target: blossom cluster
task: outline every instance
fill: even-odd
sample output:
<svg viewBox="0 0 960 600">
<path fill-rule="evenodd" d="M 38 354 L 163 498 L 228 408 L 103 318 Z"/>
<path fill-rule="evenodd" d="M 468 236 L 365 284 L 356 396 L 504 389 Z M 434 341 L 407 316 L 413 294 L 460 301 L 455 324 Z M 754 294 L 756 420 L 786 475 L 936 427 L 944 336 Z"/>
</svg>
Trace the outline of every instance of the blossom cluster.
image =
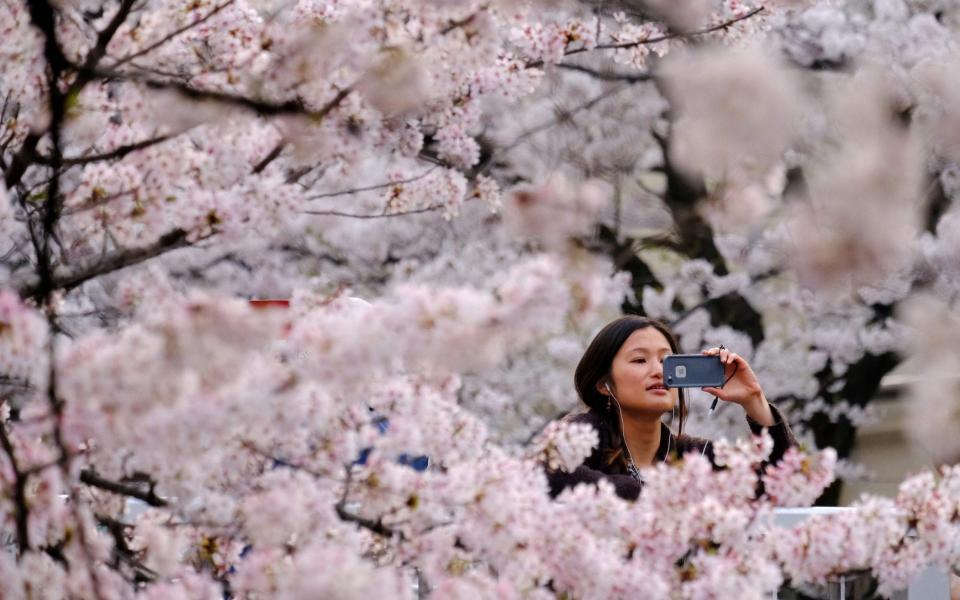
<svg viewBox="0 0 960 600">
<path fill-rule="evenodd" d="M 70 450 L 95 474 L 132 485 L 145 472 L 164 503 L 137 516 L 105 490 L 90 489 L 88 503 L 98 520 L 130 518 L 132 538 L 111 539 L 105 531 L 81 520 L 88 541 L 62 541 L 63 527 L 73 520 L 59 493 L 67 488 L 49 450 L 35 435 L 51 425 L 30 407 L 23 423 L 5 423 L 16 435 L 19 469 L 40 468 L 28 491 L 32 541 L 64 546 L 68 557 L 122 552 L 120 539 L 138 554 L 135 568 L 154 579 L 137 596 L 110 570 L 96 577 L 28 552 L 16 565 L 4 557 L 5 585 L 14 596 L 29 586 L 90 591 L 96 585 L 106 597 L 202 597 L 227 584 L 234 594 L 289 596 L 336 593 L 357 598 L 376 591 L 400 598 L 412 593 L 413 580 L 438 594 L 575 595 L 586 598 L 629 597 L 642 585 L 654 598 L 728 593 L 758 598 L 775 590 L 787 575 L 792 582 L 815 581 L 848 568 L 873 567 L 892 590 L 923 565 L 954 560 L 945 549 L 956 540 L 945 507 L 955 506 L 960 490 L 931 478 L 914 480 L 896 503 L 919 517 L 920 541 L 907 558 L 877 551 L 863 565 L 851 559 L 801 563 L 772 528 L 771 507 L 813 501 L 832 480 L 833 452 L 809 455 L 793 450 L 758 479 L 757 469 L 771 451 L 770 437 L 716 444 L 717 472 L 703 455 L 690 454 L 676 466 L 659 465 L 644 471 L 644 490 L 636 504 L 619 499 L 607 483 L 566 490 L 555 502 L 548 497 L 542 461 L 573 469 L 596 445 L 595 430 L 558 423 L 550 426 L 531 450 L 539 460 L 513 455 L 493 442 L 479 417 L 458 406 L 459 378 L 452 373 L 499 360 L 488 352 L 450 353 L 458 342 L 445 331 L 461 321 L 444 322 L 469 294 L 434 289 L 429 301 L 412 289 L 397 290 L 395 299 L 371 303 L 301 296 L 288 311 L 257 310 L 245 304 L 195 296 L 147 310 L 109 339 L 96 331 L 64 348 L 59 386 L 68 402 L 62 427 Z M 482 324 L 494 315 L 516 333 L 521 322 L 538 323 L 537 308 L 506 279 L 498 288 L 502 306 L 469 303 Z M 371 361 L 360 356 L 377 334 L 362 331 L 363 323 L 395 332 L 382 357 Z M 803 534 L 829 540 L 839 525 L 827 522 Z M 4 499 L 4 523 L 14 524 L 18 508 Z M 17 475 L 6 464 L 4 485 L 14 485 Z M 299 348 L 315 357 L 305 363 L 296 359 Z M 535 344 L 534 335 L 510 343 Z M 409 349 L 405 356 L 388 357 L 401 347 Z M 336 573 L 320 566 L 338 564 Z M 539 321 L 545 327 L 559 316 Z"/>
<path fill-rule="evenodd" d="M 554 421 L 549 424 L 538 436 L 531 446 L 534 458 L 552 470 L 559 470 L 571 472 L 581 465 L 597 446 L 599 442 L 597 431 L 591 426 L 581 423 L 567 423 L 563 421 Z"/>
</svg>

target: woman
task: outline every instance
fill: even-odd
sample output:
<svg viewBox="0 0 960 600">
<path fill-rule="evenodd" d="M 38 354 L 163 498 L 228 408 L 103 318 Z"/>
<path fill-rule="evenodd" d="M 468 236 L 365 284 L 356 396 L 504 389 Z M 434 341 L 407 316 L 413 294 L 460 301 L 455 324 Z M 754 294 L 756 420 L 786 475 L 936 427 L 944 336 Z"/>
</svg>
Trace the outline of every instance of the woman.
<svg viewBox="0 0 960 600">
<path fill-rule="evenodd" d="M 599 446 L 574 472 L 548 471 L 551 495 L 556 496 L 565 488 L 580 483 L 594 483 L 605 478 L 614 485 L 618 495 L 626 499 L 637 499 L 642 483 L 640 468 L 662 462 L 669 462 L 690 452 L 701 453 L 713 462 L 713 445 L 707 440 L 683 435 L 683 424 L 686 414 L 686 403 L 682 389 L 663 387 L 663 357 L 679 352 L 678 344 L 667 326 L 657 321 L 637 316 L 626 316 L 611 322 L 598 333 L 585 352 L 576 370 L 575 384 L 579 397 L 590 408 L 587 412 L 567 417 L 570 421 L 592 424 L 599 432 Z M 786 449 L 796 443 L 790 428 L 775 407 L 769 404 L 753 371 L 743 358 L 723 348 L 712 348 L 703 354 L 719 356 L 724 366 L 726 382 L 722 388 L 703 388 L 721 400 L 739 405 L 744 409 L 750 429 L 757 435 L 766 428 L 775 443 L 769 461 L 778 462 Z M 679 406 L 677 434 L 661 422 L 661 416 Z"/>
</svg>

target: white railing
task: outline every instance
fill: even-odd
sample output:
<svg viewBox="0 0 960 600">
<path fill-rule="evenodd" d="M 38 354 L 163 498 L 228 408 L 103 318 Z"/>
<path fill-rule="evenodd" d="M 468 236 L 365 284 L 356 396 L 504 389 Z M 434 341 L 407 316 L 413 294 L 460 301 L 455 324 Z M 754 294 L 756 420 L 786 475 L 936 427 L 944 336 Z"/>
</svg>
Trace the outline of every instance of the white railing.
<svg viewBox="0 0 960 600">
<path fill-rule="evenodd" d="M 889 600 L 950 600 L 950 578 L 946 571 L 931 567 L 922 572 L 910 581 L 907 589 L 893 595 Z M 786 528 L 794 526 L 808 517 L 841 513 L 852 509 L 848 507 L 811 507 L 807 508 L 785 508 L 775 509 L 775 525 Z M 842 577 L 827 586 L 825 598 L 832 600 L 859 600 L 864 579 L 870 575 L 853 573 Z"/>
</svg>

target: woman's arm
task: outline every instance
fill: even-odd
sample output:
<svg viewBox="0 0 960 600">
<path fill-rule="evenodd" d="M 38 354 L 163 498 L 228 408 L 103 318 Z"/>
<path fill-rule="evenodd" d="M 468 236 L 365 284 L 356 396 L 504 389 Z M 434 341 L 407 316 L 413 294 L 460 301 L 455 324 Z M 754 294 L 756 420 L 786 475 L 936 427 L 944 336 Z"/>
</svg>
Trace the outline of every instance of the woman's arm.
<svg viewBox="0 0 960 600">
<path fill-rule="evenodd" d="M 773 441 L 773 448 L 766 464 L 775 464 L 781 459 L 786 449 L 797 444 L 795 437 L 786 421 L 777 409 L 768 403 L 755 373 L 744 358 L 726 349 L 712 348 L 702 353 L 706 355 L 719 355 L 725 369 L 726 384 L 721 388 L 707 387 L 703 390 L 720 398 L 719 399 L 741 405 L 745 411 L 750 429 L 755 435 L 759 435 L 763 429 L 767 430 Z"/>
<path fill-rule="evenodd" d="M 703 352 L 704 355 L 719 355 L 721 362 L 724 366 L 726 383 L 721 388 L 711 387 L 702 388 L 706 392 L 716 396 L 721 400 L 741 405 L 750 419 L 764 427 L 771 427 L 776 424 L 776 419 L 766 398 L 755 374 L 747 361 L 742 357 L 726 349 L 712 348 Z"/>
<path fill-rule="evenodd" d="M 765 428 L 773 440 L 773 447 L 769 456 L 765 464 L 775 464 L 779 462 L 788 448 L 797 445 L 797 441 L 789 425 L 775 406 L 767 404 L 769 410 L 770 410 L 773 421 L 773 425 L 767 426 L 763 425 L 748 414 L 747 421 L 752 433 L 758 436 Z"/>
</svg>

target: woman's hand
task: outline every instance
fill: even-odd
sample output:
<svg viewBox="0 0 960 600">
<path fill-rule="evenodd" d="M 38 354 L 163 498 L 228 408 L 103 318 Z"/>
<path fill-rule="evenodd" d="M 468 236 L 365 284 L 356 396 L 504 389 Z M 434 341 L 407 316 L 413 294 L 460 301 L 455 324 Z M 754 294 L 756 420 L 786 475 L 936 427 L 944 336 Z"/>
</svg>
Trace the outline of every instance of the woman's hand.
<svg viewBox="0 0 960 600">
<path fill-rule="evenodd" d="M 721 362 L 724 366 L 726 383 L 722 388 L 706 387 L 701 389 L 725 401 L 741 405 L 749 417 L 766 428 L 775 424 L 774 418 L 756 375 L 744 358 L 726 349 L 711 348 L 702 352 L 706 355 L 719 355 Z"/>
</svg>

